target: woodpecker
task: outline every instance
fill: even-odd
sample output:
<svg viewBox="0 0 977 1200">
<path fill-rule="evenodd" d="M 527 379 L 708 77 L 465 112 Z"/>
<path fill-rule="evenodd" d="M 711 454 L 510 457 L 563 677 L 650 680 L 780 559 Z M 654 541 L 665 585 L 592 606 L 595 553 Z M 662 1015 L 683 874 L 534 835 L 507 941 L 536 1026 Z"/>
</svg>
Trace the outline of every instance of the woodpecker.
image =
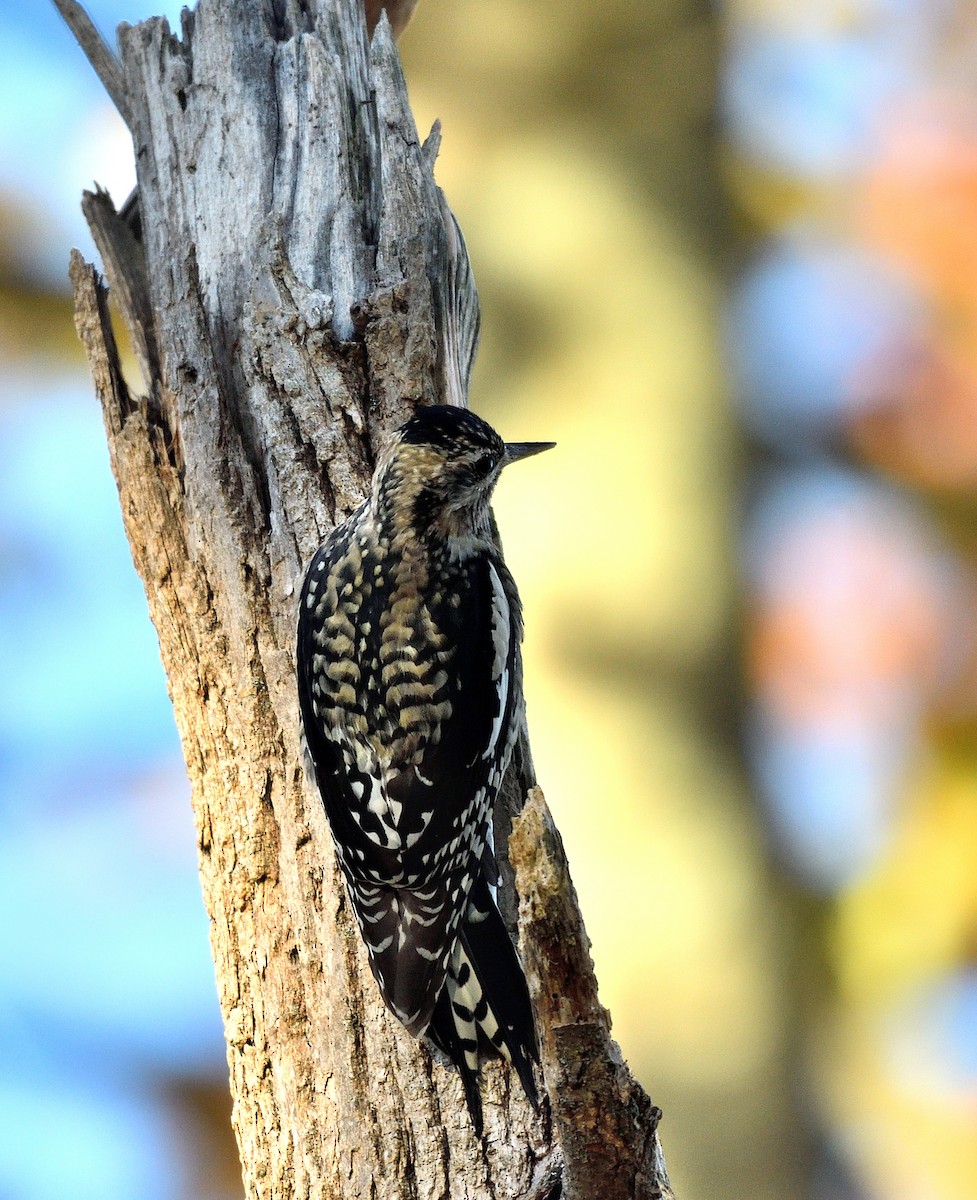
<svg viewBox="0 0 977 1200">
<path fill-rule="evenodd" d="M 493 537 L 489 501 L 503 467 L 552 447 L 553 443 L 505 443 L 486 422 L 460 406 L 428 406 L 397 430 L 379 459 L 368 498 L 320 547 L 309 566 L 301 594 L 297 644 L 297 672 L 306 761 L 321 794 L 352 908 L 385 1004 L 413 1036 L 429 1038 L 459 1069 L 476 1132 L 483 1128 L 477 1079 L 480 1050 L 499 1053 L 514 1067 L 531 1102 L 537 1104 L 532 1064 L 538 1056 L 531 1004 L 523 971 L 494 899 L 498 876 L 492 836 L 493 808 L 522 722 L 521 605 L 515 584 Z"/>
</svg>

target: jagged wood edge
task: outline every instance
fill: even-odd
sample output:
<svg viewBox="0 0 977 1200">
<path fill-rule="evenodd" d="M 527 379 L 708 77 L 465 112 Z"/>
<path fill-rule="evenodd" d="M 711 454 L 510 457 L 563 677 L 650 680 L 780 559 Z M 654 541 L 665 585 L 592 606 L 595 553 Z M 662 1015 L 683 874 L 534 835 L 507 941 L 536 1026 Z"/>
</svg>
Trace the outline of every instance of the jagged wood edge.
<svg viewBox="0 0 977 1200">
<path fill-rule="evenodd" d="M 112 101 L 127 125 L 131 128 L 131 117 L 123 72 L 119 60 L 104 40 L 82 5 L 76 0 L 52 0 L 55 6 L 68 26 Z"/>
</svg>

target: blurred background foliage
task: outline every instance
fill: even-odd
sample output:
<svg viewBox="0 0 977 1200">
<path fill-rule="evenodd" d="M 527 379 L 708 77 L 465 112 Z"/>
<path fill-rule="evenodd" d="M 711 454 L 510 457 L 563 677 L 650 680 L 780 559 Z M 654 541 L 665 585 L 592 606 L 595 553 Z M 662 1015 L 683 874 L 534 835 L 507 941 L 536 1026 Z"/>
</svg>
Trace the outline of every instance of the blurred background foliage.
<svg viewBox="0 0 977 1200">
<path fill-rule="evenodd" d="M 483 299 L 484 335 L 471 401 L 510 438 L 556 438 L 560 450 L 505 480 L 496 505 L 509 557 L 527 602 L 527 694 L 537 769 L 569 850 L 606 1002 L 624 1053 L 665 1113 L 663 1136 L 678 1193 L 687 1200 L 973 1200 L 977 1190 L 977 285 L 977 17 L 964 0 L 731 0 L 721 9 L 690 1 L 423 0 L 401 44 L 419 128 L 445 124 L 438 172 L 467 236 Z M 0 10 L 0 856 L 0 1039 L 0 1194 L 7 1200 L 229 1200 L 241 1192 L 227 1118 L 226 1073 L 181 760 L 141 586 L 130 568 L 91 384 L 73 332 L 65 266 L 70 244 L 92 251 L 77 208 L 80 191 L 97 179 L 121 204 L 134 180 L 128 137 L 53 9 L 41 1 Z M 103 31 L 160 11 L 148 0 L 91 0 Z"/>
</svg>

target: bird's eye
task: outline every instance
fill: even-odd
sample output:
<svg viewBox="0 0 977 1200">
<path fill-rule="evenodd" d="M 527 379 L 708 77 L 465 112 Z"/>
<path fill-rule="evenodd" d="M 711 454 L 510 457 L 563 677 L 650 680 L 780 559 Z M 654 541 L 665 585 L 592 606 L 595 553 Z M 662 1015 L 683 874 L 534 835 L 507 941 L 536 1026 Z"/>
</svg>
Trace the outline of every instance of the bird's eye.
<svg viewBox="0 0 977 1200">
<path fill-rule="evenodd" d="M 487 475 L 495 467 L 497 459 L 495 454 L 491 452 L 486 452 L 477 459 L 474 465 L 477 473 L 483 475 Z"/>
</svg>

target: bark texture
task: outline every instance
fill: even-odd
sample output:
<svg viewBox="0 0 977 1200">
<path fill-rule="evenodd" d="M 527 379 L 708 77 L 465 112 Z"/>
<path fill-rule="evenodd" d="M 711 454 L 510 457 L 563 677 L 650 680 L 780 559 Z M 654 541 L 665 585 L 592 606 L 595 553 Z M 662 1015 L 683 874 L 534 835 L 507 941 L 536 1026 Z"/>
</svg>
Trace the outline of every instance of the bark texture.
<svg viewBox="0 0 977 1200">
<path fill-rule="evenodd" d="M 560 844 L 538 788 L 519 817 L 533 780 L 525 743 L 507 779 L 499 846 L 513 823 L 520 945 L 537 1003 L 548 1098 L 537 1116 L 499 1062 L 484 1068 L 485 1137 L 475 1140 L 457 1076 L 405 1032 L 381 1005 L 346 899 L 320 801 L 302 779 L 293 657 L 295 606 L 303 568 L 322 539 L 363 497 L 383 436 L 421 403 L 464 402 L 477 337 L 478 309 L 463 240 L 432 178 L 438 133 L 418 143 L 390 27 L 382 18 L 369 42 L 359 0 L 202 0 L 176 37 L 162 18 L 119 29 L 120 60 L 99 42 L 74 0 L 56 0 L 131 126 L 137 163 L 139 220 L 119 217 L 105 193 L 86 193 L 83 204 L 144 378 L 139 389 L 123 380 L 101 277 L 75 252 L 72 261 L 77 320 L 102 406 L 126 528 L 157 630 L 191 782 L 203 886 L 226 1035 L 237 1134 L 248 1196 L 267 1198 L 626 1198 L 670 1195 L 656 1133 L 658 1114 L 620 1060 L 597 998 L 587 942 Z M 505 868 L 507 917 L 516 918 L 512 869 Z"/>
</svg>

